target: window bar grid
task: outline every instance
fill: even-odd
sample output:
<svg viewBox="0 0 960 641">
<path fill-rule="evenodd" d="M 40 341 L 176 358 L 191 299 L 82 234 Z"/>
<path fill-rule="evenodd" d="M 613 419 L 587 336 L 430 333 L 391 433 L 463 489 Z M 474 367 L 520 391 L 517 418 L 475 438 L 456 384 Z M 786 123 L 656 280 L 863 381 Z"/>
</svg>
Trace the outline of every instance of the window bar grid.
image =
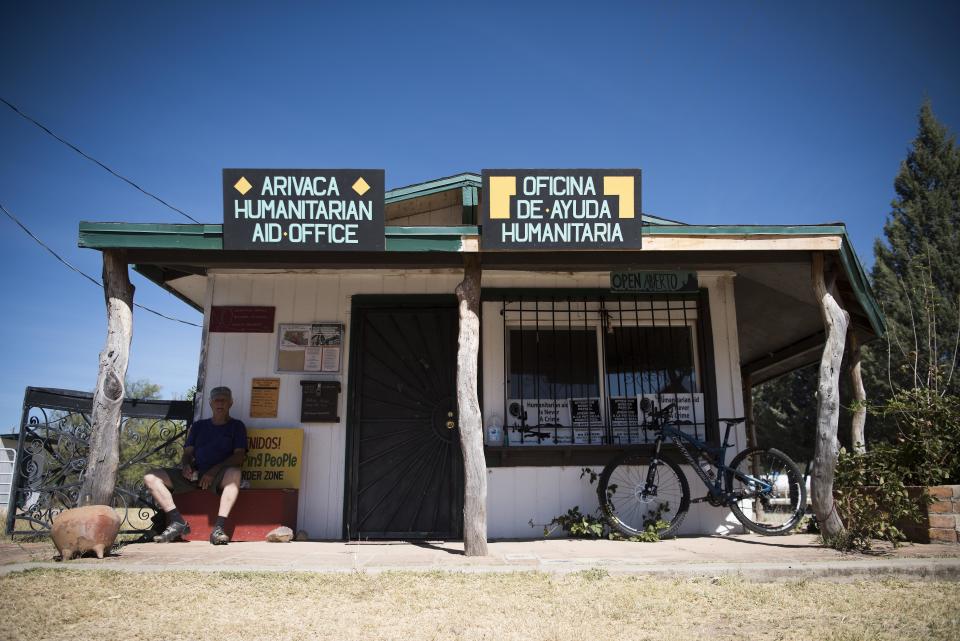
<svg viewBox="0 0 960 641">
<path fill-rule="evenodd" d="M 631 344 L 636 346 L 644 356 L 644 367 L 634 372 L 634 392 L 638 399 L 637 416 L 638 423 L 637 430 L 637 441 L 642 439 L 643 443 L 649 443 L 648 433 L 644 428 L 639 405 L 640 397 L 646 393 L 646 382 L 647 376 L 646 372 L 649 372 L 649 364 L 648 360 L 649 350 L 649 337 L 645 332 L 643 335 L 644 345 L 640 345 L 642 339 L 639 329 L 641 325 L 639 312 L 640 308 L 640 299 L 639 295 L 634 295 L 634 317 L 636 326 L 638 330 L 635 337 L 631 339 Z M 640 361 L 638 357 L 635 362 L 639 367 Z M 639 394 L 637 389 L 639 386 Z"/>
<path fill-rule="evenodd" d="M 498 445 L 505 445 L 509 444 L 510 423 L 509 419 L 508 408 L 510 393 L 512 386 L 510 364 L 507 358 L 503 358 L 503 373 L 507 392 L 504 396 L 502 431 L 503 441 Z M 505 354 L 509 353 L 510 344 L 509 341 L 509 325 L 507 317 L 507 302 L 505 298 L 502 302 L 501 314 L 503 322 L 503 351 Z"/>
<path fill-rule="evenodd" d="M 699 306 L 697 300 L 683 295 L 593 297 L 520 295 L 502 300 L 503 340 L 509 358 L 503 361 L 508 393 L 504 408 L 505 425 L 503 445 L 590 444 L 626 445 L 652 442 L 638 403 L 645 395 L 656 400 L 658 409 L 675 402 L 679 407 L 674 417 L 691 420 L 681 428 L 702 440 L 706 432 L 704 408 L 698 404 L 701 377 L 697 370 L 698 354 L 702 347 L 702 322 L 691 315 Z M 567 356 L 563 357 L 561 332 L 567 333 Z M 568 399 L 569 416 L 562 401 Z M 536 418 L 527 412 L 534 409 Z"/>
<path fill-rule="evenodd" d="M 557 406 L 558 396 L 556 387 L 558 374 L 557 367 L 558 360 L 555 356 L 556 348 L 555 332 L 554 339 L 551 343 L 552 349 L 554 350 L 553 367 L 553 375 L 551 379 L 551 394 L 555 408 Z M 554 333 L 556 330 L 556 298 L 550 298 L 551 329 Z M 554 428 L 554 442 L 559 444 L 558 437 L 559 425 Z M 572 436 L 571 441 L 572 444 Z"/>
<path fill-rule="evenodd" d="M 683 325 L 687 332 L 691 332 L 683 342 L 685 353 L 685 360 L 689 365 L 686 373 L 689 378 L 689 382 L 688 386 L 690 399 L 691 415 L 693 426 L 694 437 L 704 441 L 704 435 L 700 431 L 701 417 L 697 415 L 696 394 L 699 388 L 694 365 L 694 360 L 691 348 L 692 331 L 688 322 L 687 305 L 686 300 L 682 299 L 683 321 Z M 705 427 L 705 419 L 703 422 Z"/>
</svg>

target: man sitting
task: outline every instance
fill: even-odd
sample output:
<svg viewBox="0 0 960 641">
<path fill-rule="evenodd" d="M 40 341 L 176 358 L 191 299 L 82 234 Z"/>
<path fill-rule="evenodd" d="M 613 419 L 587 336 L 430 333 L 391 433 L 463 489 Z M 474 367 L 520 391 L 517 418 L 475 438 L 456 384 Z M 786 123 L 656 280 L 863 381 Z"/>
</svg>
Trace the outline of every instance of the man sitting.
<svg viewBox="0 0 960 641">
<path fill-rule="evenodd" d="M 231 390 L 227 387 L 216 387 L 210 393 L 209 403 L 213 413 L 212 418 L 193 423 L 186 440 L 180 468 L 155 468 L 144 475 L 144 480 L 155 501 L 166 514 L 167 528 L 154 538 L 154 542 L 163 543 L 179 539 L 190 532 L 190 528 L 176 507 L 172 495 L 197 489 L 209 490 L 220 495 L 218 518 L 210 536 L 210 542 L 215 545 L 228 544 L 229 537 L 224 530 L 224 524 L 238 496 L 241 479 L 241 468 L 247 445 L 246 429 L 244 423 L 230 417 L 229 412 L 233 402 Z"/>
</svg>

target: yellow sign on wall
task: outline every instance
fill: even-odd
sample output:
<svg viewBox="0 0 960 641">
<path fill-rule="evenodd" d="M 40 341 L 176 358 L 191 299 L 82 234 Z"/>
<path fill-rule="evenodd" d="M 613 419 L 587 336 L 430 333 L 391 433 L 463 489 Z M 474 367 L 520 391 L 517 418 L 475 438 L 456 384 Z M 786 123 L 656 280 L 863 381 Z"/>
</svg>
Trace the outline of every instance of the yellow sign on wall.
<svg viewBox="0 0 960 641">
<path fill-rule="evenodd" d="M 303 430 L 294 428 L 274 429 L 251 429 L 247 428 L 247 452 L 242 468 L 242 479 L 249 482 L 250 488 L 299 488 L 303 438 Z"/>
</svg>

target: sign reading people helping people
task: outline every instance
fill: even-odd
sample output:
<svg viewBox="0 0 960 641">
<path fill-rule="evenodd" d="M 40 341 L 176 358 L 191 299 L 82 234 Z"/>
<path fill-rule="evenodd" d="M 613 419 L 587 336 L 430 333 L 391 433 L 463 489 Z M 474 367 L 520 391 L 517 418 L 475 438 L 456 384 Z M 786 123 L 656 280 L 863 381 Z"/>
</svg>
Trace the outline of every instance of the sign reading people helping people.
<svg viewBox="0 0 960 641">
<path fill-rule="evenodd" d="M 560 169 L 520 170 L 494 169 L 483 170 L 482 239 L 483 249 L 520 250 L 557 249 L 639 249 L 641 245 L 641 175 L 639 169 Z"/>
<path fill-rule="evenodd" d="M 223 169 L 224 212 L 223 245 L 224 250 L 374 251 L 384 251 L 384 222 L 385 175 L 383 170 L 369 169 Z"/>
<path fill-rule="evenodd" d="M 255 429 L 247 428 L 247 450 L 242 469 L 242 480 L 249 482 L 250 488 L 300 488 L 300 464 L 302 456 L 303 436 L 303 429 Z"/>
</svg>

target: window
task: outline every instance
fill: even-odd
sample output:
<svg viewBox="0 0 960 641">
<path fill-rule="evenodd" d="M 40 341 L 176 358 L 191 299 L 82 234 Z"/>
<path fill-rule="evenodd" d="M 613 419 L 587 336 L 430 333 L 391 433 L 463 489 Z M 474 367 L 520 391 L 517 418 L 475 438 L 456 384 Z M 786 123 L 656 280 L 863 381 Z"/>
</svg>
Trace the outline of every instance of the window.
<svg viewBox="0 0 960 641">
<path fill-rule="evenodd" d="M 640 401 L 647 397 L 657 409 L 673 403 L 676 417 L 686 423 L 682 428 L 701 439 L 705 437 L 706 413 L 701 372 L 700 317 L 697 295 L 672 298 L 597 298 L 547 297 L 503 299 L 505 359 L 505 445 L 581 445 L 646 443 L 653 437 L 644 427 L 647 418 L 640 409 Z"/>
</svg>

